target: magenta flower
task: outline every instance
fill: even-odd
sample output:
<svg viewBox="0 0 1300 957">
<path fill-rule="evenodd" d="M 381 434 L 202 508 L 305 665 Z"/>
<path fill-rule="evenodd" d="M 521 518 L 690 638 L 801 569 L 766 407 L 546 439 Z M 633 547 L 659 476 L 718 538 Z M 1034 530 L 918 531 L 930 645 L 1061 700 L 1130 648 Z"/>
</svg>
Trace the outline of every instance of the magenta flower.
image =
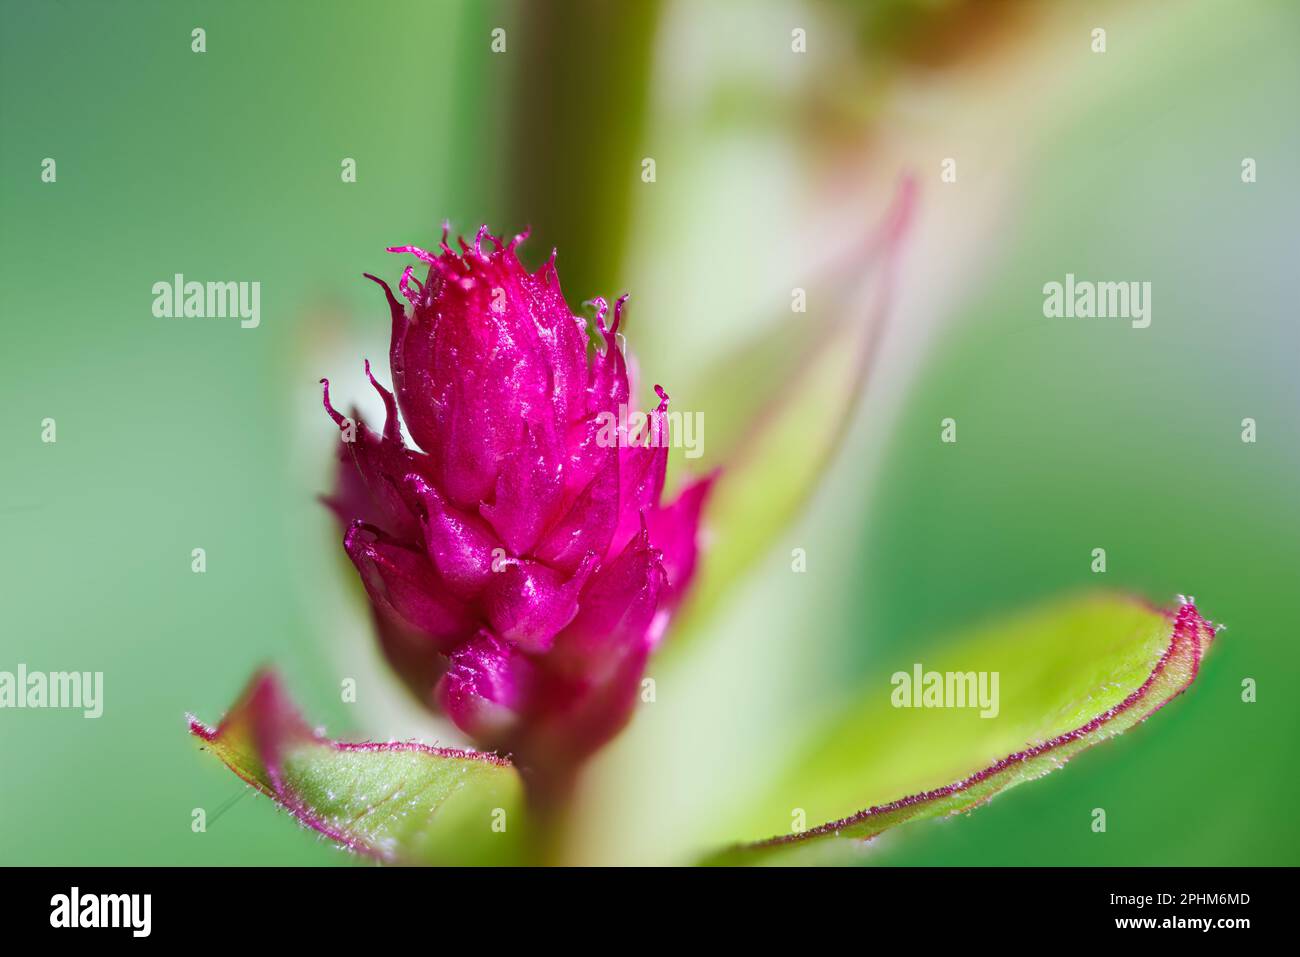
<svg viewBox="0 0 1300 957">
<path fill-rule="evenodd" d="M 340 482 L 329 503 L 345 527 L 344 546 L 362 577 L 388 661 L 423 702 L 444 712 L 484 750 L 446 749 L 414 741 L 348 743 L 311 729 L 272 672 L 260 670 L 216 728 L 189 717 L 190 732 L 241 777 L 312 829 L 356 853 L 395 863 L 563 863 L 589 846 L 571 813 L 603 789 L 573 794 L 582 762 L 624 726 L 637 703 L 647 661 L 690 584 L 696 564 L 700 515 L 713 478 L 688 483 L 673 503 L 661 506 L 669 441 L 666 393 L 646 420 L 628 412 L 634 391 L 618 333 L 624 299 L 607 327 L 605 302 L 596 300 L 597 348 L 562 298 L 553 260 L 530 275 L 514 255 L 521 236 L 506 245 L 483 230 L 461 253 L 400 247 L 428 265 L 422 284 L 406 268 L 398 285 L 406 307 L 380 279 L 392 310 L 392 392 L 370 377 L 387 410 L 382 433 L 333 410 L 325 382 L 325 406 L 342 431 Z M 1190 687 L 1218 631 L 1187 597 L 1168 613 L 1124 595 L 1096 594 L 1046 604 L 937 645 L 959 671 L 929 670 L 923 704 L 955 717 L 918 721 L 897 702 L 895 682 L 878 675 L 832 714 L 806 722 L 790 754 L 765 749 L 762 759 L 781 765 L 743 803 L 716 808 L 711 845 L 678 849 L 702 863 L 841 862 L 856 859 L 859 843 L 903 824 L 962 812 L 1063 765 L 1085 749 L 1136 727 Z M 912 193 L 907 182 L 878 233 L 880 283 L 865 309 L 827 309 L 820 323 L 774 330 L 792 363 L 731 457 L 709 512 L 718 538 L 693 616 L 696 622 L 767 544 L 824 472 L 859 393 L 887 303 Z M 973 734 L 954 682 L 975 674 L 1006 677 L 1004 701 L 993 691 L 987 731 Z M 845 266 L 846 286 L 859 289 L 859 252 Z M 638 822 L 622 804 L 609 820 L 635 830 Z M 733 674 L 716 675 L 710 695 L 734 684 Z M 827 427 L 793 428 L 814 419 Z"/>
<path fill-rule="evenodd" d="M 699 518 L 712 479 L 689 483 L 671 504 L 661 504 L 669 442 L 666 392 L 639 431 L 628 426 L 633 389 L 618 332 L 626 297 L 617 300 L 609 326 L 605 300 L 594 301 L 602 348 L 590 349 L 585 320 L 572 314 L 561 292 L 554 258 L 530 275 L 514 253 L 526 233 L 505 244 L 483 228 L 461 254 L 449 248 L 445 231 L 439 256 L 409 245 L 388 250 L 413 255 L 428 266 L 423 284 L 406 267 L 398 287 L 410 305 L 404 307 L 381 278 L 392 315 L 391 347 L 392 393 L 366 371 L 387 409 L 382 435 L 334 410 L 325 383 L 325 407 L 342 430 L 340 487 L 329 503 L 346 527 L 344 547 L 361 574 L 387 659 L 422 702 L 441 710 L 481 747 L 509 752 L 534 777 L 562 777 L 618 731 L 630 717 L 648 659 L 692 579 L 697 554 Z M 407 448 L 402 437 L 399 414 L 418 449 Z"/>
</svg>

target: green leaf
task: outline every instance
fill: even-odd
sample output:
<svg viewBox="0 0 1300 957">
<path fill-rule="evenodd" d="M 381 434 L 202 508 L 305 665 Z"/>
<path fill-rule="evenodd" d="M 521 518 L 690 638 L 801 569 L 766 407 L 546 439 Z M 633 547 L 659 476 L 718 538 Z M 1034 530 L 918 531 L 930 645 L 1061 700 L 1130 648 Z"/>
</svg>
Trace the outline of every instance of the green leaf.
<svg viewBox="0 0 1300 957">
<path fill-rule="evenodd" d="M 712 444 L 703 465 L 721 465 L 705 514 L 711 545 L 702 556 L 697 582 L 669 650 L 712 611 L 720 597 L 762 555 L 808 500 L 837 451 L 865 385 L 888 314 L 897 256 L 910 218 L 916 186 L 906 178 L 884 220 L 868 241 L 856 246 L 808 285 L 809 312 L 781 320 L 749 343 L 740 345 L 692 392 L 695 405 L 708 411 Z"/>
<path fill-rule="evenodd" d="M 1191 685 L 1216 632 L 1190 601 L 1167 613 L 1126 597 L 1105 595 L 1059 602 L 936 648 L 934 652 L 888 663 L 848 713 L 828 723 L 802 757 L 771 787 L 752 815 L 737 827 L 738 836 L 777 835 L 761 841 L 739 844 L 714 856 L 708 863 L 726 864 L 827 862 L 861 849 L 862 842 L 906 822 L 965 812 L 1011 787 L 1053 771 L 1086 748 L 1133 728 Z M 981 717 L 980 708 L 897 707 L 905 683 L 897 675 L 912 677 L 918 661 L 924 672 L 983 673 L 998 673 L 996 717 Z M 791 834 L 801 810 L 810 829 Z"/>
<path fill-rule="evenodd" d="M 511 863 L 519 857 L 523 843 L 522 786 L 518 775 L 506 760 L 490 754 L 432 747 L 413 742 L 348 744 L 332 741 L 307 727 L 273 673 L 256 674 L 238 701 L 215 730 L 190 717 L 190 731 L 243 780 L 290 811 L 299 821 L 352 851 L 389 863 Z"/>
</svg>

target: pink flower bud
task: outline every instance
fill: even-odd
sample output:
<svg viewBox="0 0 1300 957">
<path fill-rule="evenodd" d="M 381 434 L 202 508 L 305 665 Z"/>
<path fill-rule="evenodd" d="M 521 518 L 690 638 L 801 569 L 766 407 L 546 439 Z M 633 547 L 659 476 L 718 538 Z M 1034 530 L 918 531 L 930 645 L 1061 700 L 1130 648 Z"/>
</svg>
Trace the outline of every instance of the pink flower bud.
<svg viewBox="0 0 1300 957">
<path fill-rule="evenodd" d="M 613 323 L 606 326 L 607 304 L 596 300 L 601 347 L 591 351 L 585 321 L 572 314 L 561 293 L 554 258 L 530 275 L 514 254 L 522 235 L 505 244 L 482 228 L 473 243 L 453 252 L 444 236 L 438 256 L 409 245 L 389 250 L 414 255 L 427 267 L 421 284 L 408 266 L 398 286 L 406 306 L 380 278 L 392 313 L 392 393 L 366 371 L 388 410 L 381 435 L 333 410 L 325 381 L 325 406 L 342 431 L 340 484 L 328 503 L 347 529 L 343 546 L 361 574 L 387 659 L 422 701 L 442 711 L 481 746 L 510 752 L 521 765 L 552 777 L 574 767 L 623 728 L 634 707 L 647 659 L 691 581 L 697 556 L 699 519 L 712 479 L 689 483 L 673 503 L 660 505 L 667 458 L 667 395 L 660 387 L 647 442 L 609 429 L 629 402 L 631 387 L 618 335 L 625 297 L 615 305 Z M 399 416 L 418 449 L 408 448 L 402 438 Z"/>
</svg>

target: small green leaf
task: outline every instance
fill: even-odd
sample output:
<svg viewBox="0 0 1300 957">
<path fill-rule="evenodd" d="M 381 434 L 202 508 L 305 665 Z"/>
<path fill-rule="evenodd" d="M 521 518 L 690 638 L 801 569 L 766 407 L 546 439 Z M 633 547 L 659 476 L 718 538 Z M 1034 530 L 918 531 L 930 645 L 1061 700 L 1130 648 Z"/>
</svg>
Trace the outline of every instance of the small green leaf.
<svg viewBox="0 0 1300 957">
<path fill-rule="evenodd" d="M 307 727 L 273 673 L 256 674 L 238 701 L 215 730 L 190 717 L 190 730 L 237 775 L 290 811 L 299 821 L 353 851 L 384 861 L 398 863 L 511 863 L 519 857 L 523 843 L 522 786 L 518 775 L 506 760 L 490 754 L 432 747 L 413 742 L 347 744 L 330 740 Z"/>
<path fill-rule="evenodd" d="M 905 681 L 881 674 L 847 715 L 829 723 L 803 757 L 778 780 L 737 835 L 776 834 L 765 840 L 740 844 L 712 857 L 708 863 L 830 862 L 861 848 L 862 842 L 902 823 L 967 811 L 1008 788 L 1051 772 L 1083 750 L 1135 726 L 1189 687 L 1216 632 L 1189 601 L 1171 613 L 1119 596 L 1095 596 L 1047 606 L 1000 626 L 985 628 L 913 660 L 886 663 L 893 675 L 921 673 L 997 673 L 997 716 L 981 717 L 979 707 L 924 707 L 899 707 Z M 803 819 L 810 829 L 793 833 Z"/>
</svg>

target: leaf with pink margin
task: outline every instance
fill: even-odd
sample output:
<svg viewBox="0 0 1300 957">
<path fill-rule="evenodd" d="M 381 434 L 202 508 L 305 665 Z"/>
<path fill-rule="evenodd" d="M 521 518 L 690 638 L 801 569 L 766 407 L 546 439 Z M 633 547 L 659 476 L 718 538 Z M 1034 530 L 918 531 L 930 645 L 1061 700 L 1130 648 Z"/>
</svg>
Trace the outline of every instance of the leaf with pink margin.
<svg viewBox="0 0 1300 957">
<path fill-rule="evenodd" d="M 190 716 L 190 730 L 240 778 L 291 812 L 301 823 L 354 852 L 390 864 L 516 864 L 523 852 L 522 784 L 510 762 L 491 754 L 433 747 L 414 742 L 346 743 L 333 741 L 307 727 L 273 673 L 258 672 L 218 727 L 212 728 Z"/>
<path fill-rule="evenodd" d="M 1106 595 L 1062 601 L 936 649 L 934 656 L 916 655 L 926 672 L 1000 672 L 1000 708 L 996 718 L 983 719 L 973 710 L 897 708 L 892 704 L 893 680 L 877 680 L 858 706 L 828 724 L 808 751 L 780 776 L 749 816 L 732 829 L 738 835 L 776 834 L 763 840 L 748 839 L 708 858 L 705 863 L 726 865 L 851 863 L 873 837 L 904 823 L 966 812 L 1010 788 L 1050 773 L 1087 748 L 1132 729 L 1190 687 L 1216 632 L 1190 601 L 1167 613 L 1126 597 Z M 810 829 L 791 834 L 793 809 L 805 812 Z M 888 664 L 910 671 L 914 657 Z"/>
</svg>

